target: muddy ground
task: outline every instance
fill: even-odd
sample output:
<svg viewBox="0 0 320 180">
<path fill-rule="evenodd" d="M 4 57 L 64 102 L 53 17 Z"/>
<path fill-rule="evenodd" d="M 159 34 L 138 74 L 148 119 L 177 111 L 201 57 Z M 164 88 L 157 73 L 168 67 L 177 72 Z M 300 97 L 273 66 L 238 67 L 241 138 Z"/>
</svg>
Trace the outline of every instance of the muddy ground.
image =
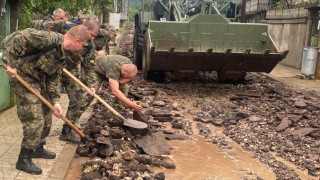
<svg viewBox="0 0 320 180">
<path fill-rule="evenodd" d="M 188 141 L 197 135 L 201 136 L 222 152 L 227 153 L 232 151 L 236 144 L 249 153 L 254 158 L 259 160 L 267 169 L 271 169 L 277 179 L 301 179 L 294 169 L 303 170 L 309 174 L 312 179 L 319 179 L 320 173 L 320 122 L 319 118 L 320 112 L 320 93 L 296 89 L 257 73 L 247 74 L 246 81 L 240 84 L 232 83 L 221 83 L 217 81 L 216 73 L 199 73 L 192 78 L 181 81 L 169 80 L 164 83 L 147 82 L 138 75 L 130 85 L 129 97 L 140 102 L 144 109 L 140 112 L 133 112 L 129 109 L 122 113 L 125 117 L 129 117 L 146 122 L 150 126 L 146 129 L 139 130 L 123 126 L 121 121 L 116 118 L 100 103 L 93 104 L 93 113 L 83 131 L 95 140 L 91 143 L 80 143 L 76 153 L 81 156 L 87 156 L 91 158 L 83 166 L 83 173 L 81 179 L 165 179 L 166 174 L 158 170 L 154 171 L 154 167 L 163 167 L 169 169 L 176 168 L 174 161 L 168 158 L 172 149 L 167 141 L 174 140 Z M 119 42 L 119 46 L 122 50 L 122 54 L 132 59 L 132 45 L 134 30 L 133 24 L 128 24 Z M 104 86 L 100 94 L 109 104 L 113 105 L 113 98 Z M 258 175 L 250 176 L 251 172 L 245 172 L 240 179 L 266 179 Z M 219 128 L 224 133 L 216 133 L 213 127 Z M 280 161 L 279 157 L 287 162 Z"/>
</svg>

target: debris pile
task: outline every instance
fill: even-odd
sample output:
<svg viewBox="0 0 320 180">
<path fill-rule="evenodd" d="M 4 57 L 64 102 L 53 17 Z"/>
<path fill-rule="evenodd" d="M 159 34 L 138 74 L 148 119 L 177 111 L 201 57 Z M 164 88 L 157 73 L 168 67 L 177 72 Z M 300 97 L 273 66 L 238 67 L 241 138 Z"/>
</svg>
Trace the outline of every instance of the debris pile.
<svg viewBox="0 0 320 180">
<path fill-rule="evenodd" d="M 166 174 L 160 173 L 156 174 L 151 166 L 161 166 L 167 168 L 175 168 L 174 162 L 166 156 L 171 149 L 166 140 L 177 139 L 188 139 L 188 135 L 197 133 L 201 135 L 224 151 L 233 149 L 231 141 L 235 142 L 262 162 L 270 167 L 279 179 L 300 179 L 296 172 L 280 159 L 291 163 L 301 170 L 308 170 L 309 175 L 320 176 L 320 102 L 320 93 L 296 89 L 256 73 L 248 74 L 244 83 L 240 84 L 228 84 L 218 83 L 216 73 L 203 73 L 183 82 L 173 81 L 168 84 L 158 84 L 146 81 L 137 76 L 131 84 L 129 97 L 140 101 L 140 105 L 144 107 L 143 112 L 123 113 L 124 116 L 148 123 L 149 127 L 144 130 L 133 129 L 122 125 L 123 123 L 112 115 L 101 103 L 94 104 L 94 110 L 84 131 L 93 138 L 94 142 L 81 143 L 76 151 L 79 155 L 93 157 L 84 166 L 83 179 L 105 178 L 112 179 L 164 179 Z M 130 57 L 132 53 L 132 44 L 127 43 L 132 39 L 123 37 L 121 39 L 128 42 L 120 42 L 125 48 L 121 47 Z M 113 100 L 104 86 L 100 94 L 112 106 Z M 210 127 L 218 127 L 222 129 L 225 136 L 217 135 Z M 129 24 L 124 34 L 133 34 L 133 26 Z"/>
</svg>

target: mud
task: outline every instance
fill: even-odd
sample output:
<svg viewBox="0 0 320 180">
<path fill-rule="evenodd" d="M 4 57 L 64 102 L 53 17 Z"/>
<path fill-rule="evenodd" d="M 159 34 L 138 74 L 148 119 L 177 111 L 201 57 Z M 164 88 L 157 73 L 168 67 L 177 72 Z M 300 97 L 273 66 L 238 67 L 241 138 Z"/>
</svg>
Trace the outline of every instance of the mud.
<svg viewBox="0 0 320 180">
<path fill-rule="evenodd" d="M 83 165 L 83 179 L 89 177 L 116 179 L 241 179 L 319 179 L 320 173 L 320 143 L 319 139 L 320 135 L 320 94 L 313 91 L 307 91 L 293 88 L 257 73 L 249 73 L 244 82 L 240 84 L 232 83 L 219 83 L 215 72 L 197 73 L 194 77 L 182 81 L 170 80 L 162 84 L 145 81 L 139 75 L 132 81 L 129 97 L 135 100 L 139 100 L 144 109 L 143 111 L 134 115 L 136 120 L 140 120 L 148 123 L 148 129 L 138 130 L 123 126 L 121 121 L 116 118 L 100 103 L 94 104 L 94 110 L 83 133 L 90 135 L 95 141 L 91 143 L 80 143 L 76 153 L 82 156 L 88 156 L 92 158 Z M 166 153 L 146 153 L 142 146 L 137 144 L 137 140 L 142 141 L 146 136 L 162 132 L 161 140 L 155 141 L 152 152 L 159 150 L 164 139 L 180 139 L 168 143 L 172 145 L 171 156 Z M 119 44 L 122 45 L 122 54 L 132 56 L 132 49 L 127 42 L 132 41 L 133 25 L 129 24 Z M 99 94 L 112 106 L 113 102 L 112 95 L 107 91 L 107 87 L 103 87 Z M 121 112 L 124 116 L 132 118 L 134 113 L 128 108 L 126 112 Z M 154 166 L 163 167 L 172 170 L 155 169 Z M 202 149 L 193 149 L 199 142 Z M 196 139 L 201 139 L 194 144 L 190 143 Z M 184 141 L 191 144 L 183 144 Z"/>
</svg>

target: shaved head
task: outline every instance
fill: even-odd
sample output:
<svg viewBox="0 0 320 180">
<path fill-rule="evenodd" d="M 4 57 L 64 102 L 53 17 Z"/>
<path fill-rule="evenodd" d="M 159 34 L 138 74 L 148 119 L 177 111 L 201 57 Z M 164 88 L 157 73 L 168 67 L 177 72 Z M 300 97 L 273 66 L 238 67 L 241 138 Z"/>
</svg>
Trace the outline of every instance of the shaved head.
<svg viewBox="0 0 320 180">
<path fill-rule="evenodd" d="M 125 78 L 132 78 L 136 76 L 137 72 L 137 66 L 133 64 L 123 64 L 122 67 L 122 76 Z"/>
</svg>

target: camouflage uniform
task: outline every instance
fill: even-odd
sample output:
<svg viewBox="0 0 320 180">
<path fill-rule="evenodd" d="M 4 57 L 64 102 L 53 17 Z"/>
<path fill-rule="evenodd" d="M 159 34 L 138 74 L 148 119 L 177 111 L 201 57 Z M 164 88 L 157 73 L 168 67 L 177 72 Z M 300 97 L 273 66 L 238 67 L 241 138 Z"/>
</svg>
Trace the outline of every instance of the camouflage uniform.
<svg viewBox="0 0 320 180">
<path fill-rule="evenodd" d="M 32 21 L 30 26 L 31 28 L 35 28 L 41 30 L 52 31 L 64 34 L 72 27 L 76 25 L 72 23 L 71 22 L 62 20 L 56 21 L 53 19 L 51 15 L 47 15 L 43 20 L 34 20 Z"/>
<path fill-rule="evenodd" d="M 105 80 L 108 84 L 108 78 L 110 78 L 114 80 L 119 82 L 121 78 L 121 68 L 123 64 L 132 64 L 131 60 L 123 56 L 117 55 L 106 55 L 108 56 L 103 56 L 96 58 L 95 74 L 96 80 L 95 87 L 94 87 L 97 92 L 100 87 Z M 126 84 L 119 84 L 119 89 L 126 97 L 128 94 L 129 90 L 129 86 Z M 122 111 L 124 108 L 123 104 L 120 100 L 116 99 L 115 101 L 114 108 L 120 111 Z M 88 97 L 84 100 L 83 104 L 83 108 L 84 106 L 85 108 L 89 106 L 93 99 L 92 97 Z"/>
<path fill-rule="evenodd" d="M 98 35 L 94 38 L 94 43 L 96 47 L 96 49 L 97 51 L 104 50 L 109 54 L 109 47 L 108 43 L 109 37 L 108 39 L 109 35 L 108 32 L 105 30 L 100 28 Z"/>
<path fill-rule="evenodd" d="M 65 61 L 64 58 L 66 53 L 62 46 L 63 36 L 57 33 L 44 31 L 29 28 L 15 33 L 15 36 L 10 36 L 11 39 L 9 45 L 4 45 L 8 55 L 4 59 L 12 68 L 16 68 L 19 75 L 35 89 L 39 91 L 43 96 L 54 104 L 59 102 L 59 95 L 57 90 L 58 84 L 58 75 L 62 70 Z M 22 149 L 23 148 L 35 150 L 40 144 L 45 144 L 45 139 L 48 135 L 50 131 L 52 119 L 52 112 L 33 94 L 18 82 L 14 79 L 11 79 L 12 87 L 17 96 L 17 112 L 23 126 L 23 133 L 24 137 L 21 144 Z M 3 42 L 8 41 L 8 36 Z"/>
<path fill-rule="evenodd" d="M 92 88 L 95 83 L 95 62 L 94 64 L 95 56 L 95 49 L 93 41 L 89 41 L 87 45 L 83 47 L 81 51 L 76 54 L 72 54 L 71 56 L 66 57 L 66 69 L 78 79 L 80 76 L 79 70 L 80 72 L 79 64 L 81 64 L 81 72 L 82 76 L 81 77 L 81 81 L 88 86 Z M 80 117 L 82 113 L 80 109 L 83 96 L 85 96 L 83 88 L 81 86 L 65 73 L 62 73 L 60 78 L 62 84 L 65 88 L 69 98 L 69 103 L 67 112 L 66 116 L 71 122 L 75 123 Z"/>
</svg>

